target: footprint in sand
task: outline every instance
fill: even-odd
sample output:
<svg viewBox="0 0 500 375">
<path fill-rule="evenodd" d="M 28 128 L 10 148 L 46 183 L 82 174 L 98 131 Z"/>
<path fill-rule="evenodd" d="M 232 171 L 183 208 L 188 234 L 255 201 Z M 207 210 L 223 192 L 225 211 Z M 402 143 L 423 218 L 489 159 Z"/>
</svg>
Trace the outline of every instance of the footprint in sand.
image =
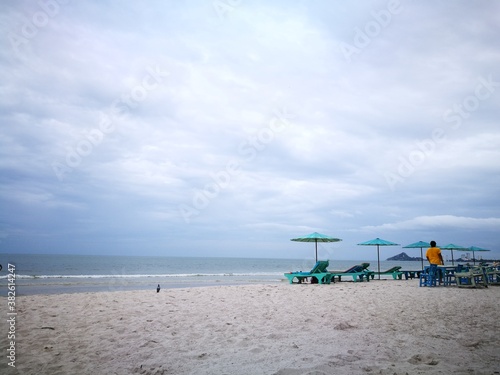
<svg viewBox="0 0 500 375">
<path fill-rule="evenodd" d="M 263 352 L 265 348 L 263 346 L 259 346 L 259 347 L 254 348 L 250 350 L 251 353 L 256 354 Z"/>
<path fill-rule="evenodd" d="M 440 362 L 434 358 L 430 355 L 422 355 L 418 354 L 413 356 L 407 361 L 410 363 L 416 365 L 424 363 L 424 364 L 431 365 L 436 365 Z"/>
</svg>

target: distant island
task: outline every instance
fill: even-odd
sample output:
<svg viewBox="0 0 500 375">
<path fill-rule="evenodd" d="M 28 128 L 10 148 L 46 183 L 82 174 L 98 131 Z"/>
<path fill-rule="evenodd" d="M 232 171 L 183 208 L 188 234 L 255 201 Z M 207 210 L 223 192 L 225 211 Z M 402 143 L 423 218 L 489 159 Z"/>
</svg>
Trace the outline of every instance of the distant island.
<svg viewBox="0 0 500 375">
<path fill-rule="evenodd" d="M 420 257 L 411 257 L 409 256 L 404 252 L 401 253 L 392 257 L 387 258 L 386 260 L 389 261 L 420 261 L 423 259 Z"/>
</svg>

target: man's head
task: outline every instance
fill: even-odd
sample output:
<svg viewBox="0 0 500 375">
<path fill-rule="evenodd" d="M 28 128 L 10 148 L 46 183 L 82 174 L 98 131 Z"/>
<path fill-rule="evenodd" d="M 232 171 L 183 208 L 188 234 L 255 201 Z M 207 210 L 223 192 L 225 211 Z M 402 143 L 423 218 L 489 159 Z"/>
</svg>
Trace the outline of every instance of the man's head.
<svg viewBox="0 0 500 375">
<path fill-rule="evenodd" d="M 431 247 L 436 247 L 436 242 L 435 241 L 431 241 L 430 243 Z"/>
</svg>

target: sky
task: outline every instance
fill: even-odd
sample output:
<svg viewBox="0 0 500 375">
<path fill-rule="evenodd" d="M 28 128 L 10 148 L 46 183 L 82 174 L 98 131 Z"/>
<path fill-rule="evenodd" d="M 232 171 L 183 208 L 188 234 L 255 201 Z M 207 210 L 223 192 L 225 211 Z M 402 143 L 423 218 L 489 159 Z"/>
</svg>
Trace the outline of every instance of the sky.
<svg viewBox="0 0 500 375">
<path fill-rule="evenodd" d="M 259 0 L 111 1 L 5 0 L 0 10 L 0 253 L 24 253 L 287 258 L 314 258 L 314 244 L 289 241 L 315 231 L 343 240 L 319 245 L 319 258 L 376 260 L 376 248 L 356 245 L 377 237 L 404 245 L 419 241 L 482 247 L 492 251 L 475 255 L 500 259 L 500 44 L 500 3 L 491 1 L 368 1 L 364 2 Z M 382 259 L 403 252 L 418 257 L 420 250 L 396 246 L 380 249 Z"/>
</svg>

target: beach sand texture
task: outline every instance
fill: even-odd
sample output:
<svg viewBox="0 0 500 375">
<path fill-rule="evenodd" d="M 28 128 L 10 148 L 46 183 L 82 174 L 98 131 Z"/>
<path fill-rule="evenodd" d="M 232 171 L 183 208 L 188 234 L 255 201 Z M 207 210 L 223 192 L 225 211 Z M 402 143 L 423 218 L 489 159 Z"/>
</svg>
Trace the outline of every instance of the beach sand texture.
<svg viewBox="0 0 500 375">
<path fill-rule="evenodd" d="M 500 374 L 500 286 L 481 289 L 459 289 L 455 287 L 419 288 L 417 280 L 375 280 L 368 283 L 345 282 L 328 285 L 282 284 L 209 287 L 139 291 L 26 296 L 17 298 L 16 353 L 16 368 L 9 367 L 4 354 L 0 364 L 0 374 L 178 374 L 277 374 L 281 375 L 304 374 Z M 3 318 L 7 316 L 7 299 L 2 297 Z M 7 333 L 6 319 L 2 319 L 2 332 Z M 2 340 L 5 349 L 6 333 Z"/>
</svg>

